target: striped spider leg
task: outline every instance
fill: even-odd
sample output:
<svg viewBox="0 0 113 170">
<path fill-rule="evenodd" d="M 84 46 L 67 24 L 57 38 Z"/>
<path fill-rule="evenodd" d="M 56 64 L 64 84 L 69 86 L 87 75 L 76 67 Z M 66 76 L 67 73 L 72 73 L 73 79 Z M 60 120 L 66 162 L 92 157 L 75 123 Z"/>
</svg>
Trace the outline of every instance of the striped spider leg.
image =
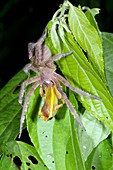
<svg viewBox="0 0 113 170">
<path fill-rule="evenodd" d="M 22 131 L 23 124 L 25 119 L 25 114 L 27 110 L 28 106 L 29 98 L 31 95 L 36 89 L 40 84 L 40 81 L 37 76 L 34 77 L 29 79 L 23 82 L 21 87 L 19 99 L 18 100 L 20 104 L 22 104 L 22 100 L 24 93 L 24 91 L 25 87 L 29 85 L 30 84 L 34 83 L 28 92 L 25 98 L 22 111 L 20 122 L 20 129 L 19 138 L 20 138 Z"/>
</svg>

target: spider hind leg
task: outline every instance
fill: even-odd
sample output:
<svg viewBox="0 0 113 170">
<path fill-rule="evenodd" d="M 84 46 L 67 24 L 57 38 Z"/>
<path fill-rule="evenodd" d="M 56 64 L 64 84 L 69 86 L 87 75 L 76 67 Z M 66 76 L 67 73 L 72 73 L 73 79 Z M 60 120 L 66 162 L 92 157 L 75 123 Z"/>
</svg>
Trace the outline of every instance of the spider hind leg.
<svg viewBox="0 0 113 170">
<path fill-rule="evenodd" d="M 62 97 L 62 98 L 65 102 L 67 106 L 71 112 L 74 117 L 83 129 L 83 130 L 87 131 L 86 130 L 78 115 L 72 105 L 68 99 L 66 95 L 63 91 L 58 81 L 55 80 L 54 82 L 55 82 L 57 90 L 58 90 Z"/>
<path fill-rule="evenodd" d="M 39 85 L 40 84 L 38 80 L 37 79 L 37 83 L 36 81 L 35 83 L 28 92 L 25 99 L 22 111 L 20 122 L 20 128 L 19 139 L 21 137 L 22 129 L 25 118 L 25 115 L 27 111 L 29 100 L 29 98 L 31 95 L 36 89 Z"/>
</svg>

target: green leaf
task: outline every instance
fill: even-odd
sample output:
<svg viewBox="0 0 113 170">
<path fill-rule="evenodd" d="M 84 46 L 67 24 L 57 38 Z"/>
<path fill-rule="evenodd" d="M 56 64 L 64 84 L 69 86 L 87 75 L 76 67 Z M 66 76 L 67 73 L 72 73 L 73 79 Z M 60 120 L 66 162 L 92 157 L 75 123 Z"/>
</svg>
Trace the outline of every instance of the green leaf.
<svg viewBox="0 0 113 170">
<path fill-rule="evenodd" d="M 59 49 L 59 51 L 61 51 L 61 47 L 58 35 L 56 31 L 57 26 L 57 22 L 53 22 L 50 32 L 50 36 L 54 38 L 52 38 L 52 42 L 54 45 L 55 49 Z"/>
<path fill-rule="evenodd" d="M 105 140 L 99 144 L 99 145 L 92 153 L 89 157 L 86 163 L 86 169 L 88 170 L 92 169 L 101 170 L 99 169 L 106 170 L 112 170 L 113 168 L 113 152 L 112 147 L 109 140 L 107 140 L 109 139 Z"/>
<path fill-rule="evenodd" d="M 91 26 L 92 24 L 94 28 L 95 26 L 95 28 L 100 36 L 100 34 L 101 34 L 98 27 L 98 24 L 95 18 L 95 15 L 99 14 L 100 9 L 98 8 L 92 8 L 92 9 L 85 7 L 81 8 L 83 9 L 83 8 L 87 10 L 85 13 L 85 14 L 90 22 L 91 24 Z"/>
<path fill-rule="evenodd" d="M 8 170 L 6 169 L 11 170 L 18 170 L 18 167 L 15 165 L 10 156 L 6 155 L 2 155 L 2 157 L 0 161 L 0 169 L 3 170 Z"/>
<path fill-rule="evenodd" d="M 0 146 L 3 143 L 7 143 L 5 142 L 10 141 L 16 137 L 19 132 L 20 117 L 21 113 L 21 107 L 19 103 L 18 102 L 18 94 L 20 87 L 20 83 L 26 78 L 26 74 L 22 71 L 21 71 L 15 75 L 4 87 L 0 92 Z"/>
<path fill-rule="evenodd" d="M 40 118 L 37 123 L 38 123 L 37 130 L 38 136 L 39 148 L 39 152 L 41 156 L 41 157 L 46 165 L 47 165 L 48 169 L 56 170 L 55 169 L 54 157 L 53 152 L 53 146 L 52 139 L 53 133 L 54 117 L 52 120 L 45 122 L 47 121 L 45 121 L 41 118 Z"/>
<path fill-rule="evenodd" d="M 51 120 L 47 121 L 47 122 L 43 120 L 44 119 L 38 117 L 38 112 L 40 105 L 41 107 L 40 97 L 38 96 L 39 92 L 38 88 L 32 95 L 31 97 L 30 97 L 28 110 L 26 115 L 27 125 L 27 126 L 31 140 L 40 156 L 48 168 L 48 169 L 52 169 L 52 170 L 61 168 L 63 169 L 70 168 L 69 166 L 71 165 L 71 170 L 76 168 L 77 169 L 84 169 L 84 163 L 83 163 L 77 137 L 74 128 L 74 119 L 72 115 L 67 111 L 66 113 L 66 107 L 64 106 L 60 109 L 56 115 L 56 117 Z M 71 94 L 71 98 L 73 105 L 75 105 L 75 101 L 73 96 Z M 70 163 L 68 163 L 70 159 L 71 158 L 72 163 L 74 159 L 73 167 Z"/>
<path fill-rule="evenodd" d="M 110 133 L 109 129 L 103 124 L 92 115 L 88 112 L 86 110 L 83 116 L 81 116 L 81 119 L 85 127 L 86 131 L 87 132 L 83 131 L 80 127 L 78 132 L 79 138 L 79 139 L 81 150 L 84 161 L 86 161 L 88 156 L 90 155 L 94 148 L 96 148 L 98 144 L 102 141 L 107 138 Z"/>
<path fill-rule="evenodd" d="M 55 124 L 54 122 L 53 137 L 53 147 L 55 163 L 56 170 L 62 169 L 65 170 L 69 169 L 70 170 L 83 170 L 85 169 L 81 154 L 81 153 L 77 136 L 74 125 L 74 119 L 69 110 L 67 110 L 64 118 L 62 119 L 56 119 Z M 72 92 L 71 92 L 69 98 L 75 108 L 77 107 L 76 105 L 76 101 Z M 59 114 L 62 114 L 62 108 L 59 112 Z M 64 108 L 65 110 L 65 107 Z"/>
<path fill-rule="evenodd" d="M 86 16 L 82 11 L 80 8 L 75 7 L 69 3 L 70 5 L 70 7 L 68 19 L 70 28 L 73 34 L 75 39 L 79 44 L 84 51 L 87 52 L 88 58 L 95 70 L 104 78 L 104 68 L 103 55 L 102 46 L 100 38 L 96 29 L 91 25 Z"/>
<path fill-rule="evenodd" d="M 75 170 L 75 169 L 78 170 L 76 169 L 81 170 L 85 170 L 85 167 L 82 155 L 80 148 L 80 146 L 76 130 L 78 128 L 76 128 L 74 123 L 75 123 L 74 117 L 70 114 L 72 113 L 70 111 L 68 115 L 69 129 L 69 133 L 70 135 L 67 143 L 66 150 L 66 169 Z M 70 91 L 70 95 L 69 99 L 76 111 L 77 111 L 79 110 L 75 108 L 77 108 L 76 105 L 76 101 L 73 93 L 71 92 Z"/>
<path fill-rule="evenodd" d="M 28 130 L 31 140 L 40 156 L 44 162 L 46 166 L 50 169 L 54 170 L 55 169 L 53 153 L 52 146 L 52 139 L 53 127 L 54 119 L 53 119 L 49 121 L 45 121 L 41 118 L 38 116 L 38 112 L 41 105 L 41 99 L 39 95 L 39 88 L 37 88 L 30 97 L 29 101 L 28 110 L 26 115 L 27 125 Z"/>
<path fill-rule="evenodd" d="M 67 79 L 74 87 L 78 87 L 83 90 L 92 94 L 100 97 L 104 101 L 99 101 L 88 98 L 81 95 L 79 95 L 79 99 L 86 109 L 98 119 L 105 123 L 110 129 L 111 130 L 113 130 L 113 117 L 112 113 L 113 111 L 113 107 L 112 102 L 113 104 L 113 99 L 108 90 L 106 86 L 105 82 L 103 82 L 99 75 L 94 70 L 92 67 L 92 66 L 88 61 L 80 48 L 76 42 L 73 38 L 71 34 L 65 32 L 63 37 L 60 36 L 63 42 L 61 43 L 62 47 L 62 51 L 65 52 L 73 50 L 74 51 L 72 55 L 66 57 L 59 60 L 58 64 L 60 67 L 60 68 Z M 49 41 L 48 44 L 49 48 L 50 46 L 51 51 L 55 49 L 52 48 L 51 50 L 51 41 Z M 59 53 L 59 52 L 60 51 L 56 52 Z"/>
<path fill-rule="evenodd" d="M 109 140 L 105 140 L 109 134 L 109 130 L 113 131 L 113 99 L 111 93 L 113 96 L 112 85 L 112 54 L 112 34 L 103 33 L 103 41 L 105 65 L 105 70 L 108 84 L 111 94 L 109 92 L 104 76 L 104 70 L 102 46 L 94 18 L 95 13 L 92 9 L 89 14 L 87 11 L 85 14 L 78 8 L 72 6 L 68 1 L 65 1 L 65 5 L 61 6 L 58 15 L 54 16 L 53 20 L 48 23 L 49 32 L 46 41 L 46 43 L 50 48 L 53 54 L 57 54 L 63 52 L 67 52 L 73 50 L 73 54 L 60 59 L 57 63 L 62 72 L 66 78 L 73 86 L 100 97 L 103 101 L 98 101 L 76 94 L 77 99 L 82 103 L 86 110 L 84 115 L 80 116 L 87 132 L 82 131 L 80 126 L 78 129 L 78 124 L 64 104 L 64 105 L 57 113 L 53 119 L 46 122 L 38 116 L 38 112 L 43 103 L 43 99 L 41 100 L 39 93 L 39 87 L 34 91 L 29 100 L 28 109 L 26 114 L 27 126 L 30 138 L 34 146 L 34 147 L 21 142 L 15 142 L 11 140 L 15 139 L 19 131 L 20 116 L 21 112 L 21 107 L 18 102 L 18 87 L 20 84 L 27 76 L 21 71 L 12 79 L 8 83 L 0 92 L 0 142 L 2 155 L 0 161 L 0 167 L 5 170 L 5 163 L 7 160 L 7 165 L 6 169 L 18 169 L 15 165 L 15 157 L 22 161 L 21 169 L 50 169 L 55 170 L 59 169 L 68 170 L 82 170 L 94 168 L 99 169 L 112 169 L 112 152 L 111 143 Z M 69 89 L 69 99 L 78 112 L 78 105 L 73 94 Z M 67 9 L 66 14 L 68 13 L 68 21 L 65 14 L 65 10 L 69 7 L 69 11 Z M 35 159 L 36 163 L 33 162 L 31 158 Z M 78 138 L 77 135 L 76 128 L 78 131 Z M 84 164 L 86 160 L 86 169 Z M 12 141 L 12 142 L 7 143 L 7 141 Z M 110 159 L 107 161 L 107 157 Z M 107 148 L 107 151 L 104 149 Z M 70 4 L 70 6 L 66 5 Z M 87 52 L 87 54 L 83 52 Z"/>
<path fill-rule="evenodd" d="M 13 164 L 14 164 L 17 159 L 20 163 L 21 161 L 21 166 L 19 165 L 21 170 L 25 170 L 30 169 L 35 170 L 39 169 L 40 170 L 47 170 L 47 167 L 46 167 L 36 151 L 34 147 L 22 142 L 17 141 L 19 142 L 11 141 L 13 142 L 9 142 L 5 144 L 4 149 L 4 155 L 0 161 L 0 167 L 3 167 L 4 170 L 6 169 L 6 165 L 8 164 L 3 162 L 7 159 L 10 159 L 10 163 L 8 169 L 11 169 Z"/>
<path fill-rule="evenodd" d="M 56 170 L 60 169 L 59 168 L 60 166 L 60 168 L 65 170 L 66 168 L 65 162 L 66 150 L 66 146 L 68 139 L 69 136 L 68 135 L 69 131 L 68 130 L 69 127 L 67 123 L 68 120 L 67 119 L 66 107 L 64 105 L 63 108 L 60 109 L 60 111 L 58 111 L 56 121 L 54 122 L 53 135 L 53 151 L 54 155 L 55 165 Z"/>
<path fill-rule="evenodd" d="M 104 32 L 102 33 L 103 47 L 104 55 L 105 65 L 105 69 L 106 77 L 108 84 L 109 89 L 113 97 L 113 34 L 111 33 Z"/>
</svg>

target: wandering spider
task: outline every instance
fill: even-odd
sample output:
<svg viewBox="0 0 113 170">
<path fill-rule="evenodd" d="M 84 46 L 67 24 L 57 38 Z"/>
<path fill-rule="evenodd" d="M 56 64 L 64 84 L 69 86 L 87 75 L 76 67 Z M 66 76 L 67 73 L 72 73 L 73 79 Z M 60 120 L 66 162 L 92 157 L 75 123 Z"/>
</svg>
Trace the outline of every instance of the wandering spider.
<svg viewBox="0 0 113 170">
<path fill-rule="evenodd" d="M 47 29 L 44 34 L 41 37 L 36 43 L 29 43 L 28 46 L 29 59 L 31 60 L 31 63 L 26 65 L 24 68 L 25 73 L 29 74 L 29 70 L 31 70 L 39 74 L 38 75 L 38 76 L 31 77 L 30 79 L 24 81 L 22 84 L 18 101 L 21 105 L 24 94 L 25 87 L 33 83 L 32 87 L 31 87 L 26 96 L 24 101 L 22 113 L 20 121 L 20 130 L 19 139 L 20 137 L 22 132 L 22 128 L 24 121 L 29 102 L 29 98 L 39 85 L 40 85 L 40 94 L 43 98 L 44 95 L 44 104 L 42 108 L 39 112 L 39 114 L 44 120 L 48 120 L 54 116 L 54 112 L 59 108 L 65 103 L 73 115 L 80 125 L 84 128 L 84 127 L 80 119 L 72 105 L 63 91 L 60 85 L 60 81 L 61 82 L 67 87 L 73 91 L 84 96 L 92 98 L 99 100 L 99 98 L 95 96 L 81 90 L 73 87 L 65 78 L 55 72 L 56 71 L 56 67 L 53 62 L 63 57 L 70 55 L 73 51 L 68 52 L 66 53 L 58 54 L 52 57 L 51 58 L 51 53 L 49 49 L 46 45 L 42 45 L 47 35 Z M 58 99 L 61 99 L 62 103 L 63 104 L 58 104 Z"/>
</svg>

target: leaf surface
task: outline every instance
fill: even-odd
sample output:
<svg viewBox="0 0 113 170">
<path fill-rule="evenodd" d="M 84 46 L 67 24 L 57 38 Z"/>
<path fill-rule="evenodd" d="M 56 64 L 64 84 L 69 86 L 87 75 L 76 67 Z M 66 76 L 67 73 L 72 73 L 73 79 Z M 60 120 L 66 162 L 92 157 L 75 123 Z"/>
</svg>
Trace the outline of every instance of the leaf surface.
<svg viewBox="0 0 113 170">
<path fill-rule="evenodd" d="M 78 133 L 80 145 L 82 154 L 84 161 L 86 161 L 88 157 L 94 149 L 95 148 L 99 145 L 99 143 L 105 139 L 109 136 L 110 132 L 108 128 L 108 127 L 103 124 L 92 115 L 88 112 L 86 110 L 83 116 L 81 116 L 81 118 L 83 123 L 86 129 L 86 131 L 82 131 L 81 127 L 80 129 L 79 127 Z"/>
<path fill-rule="evenodd" d="M 41 118 L 38 115 L 39 109 L 42 105 L 43 101 L 43 98 L 42 101 L 39 95 L 39 88 L 37 88 L 30 97 L 29 102 L 28 110 L 26 115 L 27 125 L 28 130 L 31 140 L 40 156 L 44 162 L 48 169 L 55 169 L 53 153 L 52 142 L 52 137 L 53 129 L 54 119 L 53 119 L 49 121 L 45 121 Z"/>
<path fill-rule="evenodd" d="M 112 145 L 109 139 L 107 139 L 105 140 L 99 144 L 99 145 L 91 154 L 88 158 L 87 163 L 86 161 L 86 166 L 87 170 L 93 169 L 95 168 L 97 170 L 101 170 L 99 169 L 106 170 L 112 170 L 113 168 L 113 160 L 112 156 L 113 158 L 112 151 Z"/>
<path fill-rule="evenodd" d="M 67 110 L 64 118 L 62 119 L 56 119 L 55 124 L 54 122 L 53 139 L 53 147 L 54 155 L 56 170 L 62 169 L 67 170 L 67 169 L 72 170 L 85 170 L 85 167 L 82 158 L 81 153 L 77 136 L 76 131 L 74 125 L 74 119 L 70 112 Z M 77 108 L 76 101 L 72 92 L 71 92 L 69 98 L 74 107 Z M 58 115 L 63 114 L 62 109 L 61 109 L 58 114 Z"/>
<path fill-rule="evenodd" d="M 19 132 L 20 117 L 21 113 L 21 107 L 19 103 L 18 102 L 18 94 L 20 87 L 22 81 L 26 78 L 26 74 L 22 71 L 20 71 L 2 88 L 0 92 L 0 144 L 5 143 L 8 141 L 10 141 L 16 137 Z"/>
<path fill-rule="evenodd" d="M 103 47 L 104 52 L 105 68 L 106 78 L 107 80 L 109 89 L 113 97 L 113 34 L 111 33 L 104 32 L 102 33 Z"/>
<path fill-rule="evenodd" d="M 21 169 L 24 170 L 28 169 L 37 170 L 37 169 L 42 170 L 47 170 L 47 167 L 46 167 L 36 151 L 34 147 L 27 144 L 23 142 L 17 141 L 18 142 L 12 141 L 13 142 L 8 142 L 4 147 L 4 152 L 5 150 L 4 154 L 5 156 L 1 159 L 0 163 L 1 165 L 0 167 L 3 167 L 4 170 L 7 168 L 4 169 L 4 167 L 7 165 L 2 162 L 6 161 L 3 159 L 10 159 L 10 164 L 8 169 L 11 169 L 15 162 L 15 161 L 19 160 L 18 161 L 21 165 Z"/>
<path fill-rule="evenodd" d="M 74 6 L 70 4 L 69 16 L 68 19 L 70 28 L 75 38 L 75 39 L 84 51 L 87 52 L 89 61 L 90 61 L 95 70 L 104 78 L 104 66 L 103 57 L 102 44 L 99 36 L 97 31 L 90 23 L 85 15 L 80 8 L 74 7 Z"/>
<path fill-rule="evenodd" d="M 68 81 L 75 87 L 77 87 L 83 90 L 99 97 L 103 100 L 103 102 L 101 101 L 96 100 L 88 98 L 89 97 L 84 97 L 81 95 L 79 95 L 79 99 L 87 110 L 92 114 L 98 119 L 105 123 L 110 129 L 111 130 L 113 131 L 113 116 L 112 111 L 113 113 L 113 107 L 112 102 L 113 104 L 113 99 L 109 92 L 105 83 L 95 71 L 90 63 L 89 63 L 84 54 L 70 33 L 62 32 L 61 27 L 60 28 L 58 31 L 59 31 L 59 35 L 61 39 L 62 43 L 62 52 L 67 52 L 73 50 L 73 54 L 69 55 L 71 56 L 66 56 L 65 59 L 63 58 L 59 60 L 58 64 L 61 70 L 65 76 Z M 51 41 L 49 41 L 48 44 L 49 48 L 50 46 L 51 51 L 55 49 L 52 48 L 51 50 Z M 56 53 L 59 53 L 59 49 L 57 49 L 58 52 Z M 54 37 L 51 37 L 51 39 L 54 39 Z M 61 31 L 61 35 L 60 33 Z"/>
</svg>

